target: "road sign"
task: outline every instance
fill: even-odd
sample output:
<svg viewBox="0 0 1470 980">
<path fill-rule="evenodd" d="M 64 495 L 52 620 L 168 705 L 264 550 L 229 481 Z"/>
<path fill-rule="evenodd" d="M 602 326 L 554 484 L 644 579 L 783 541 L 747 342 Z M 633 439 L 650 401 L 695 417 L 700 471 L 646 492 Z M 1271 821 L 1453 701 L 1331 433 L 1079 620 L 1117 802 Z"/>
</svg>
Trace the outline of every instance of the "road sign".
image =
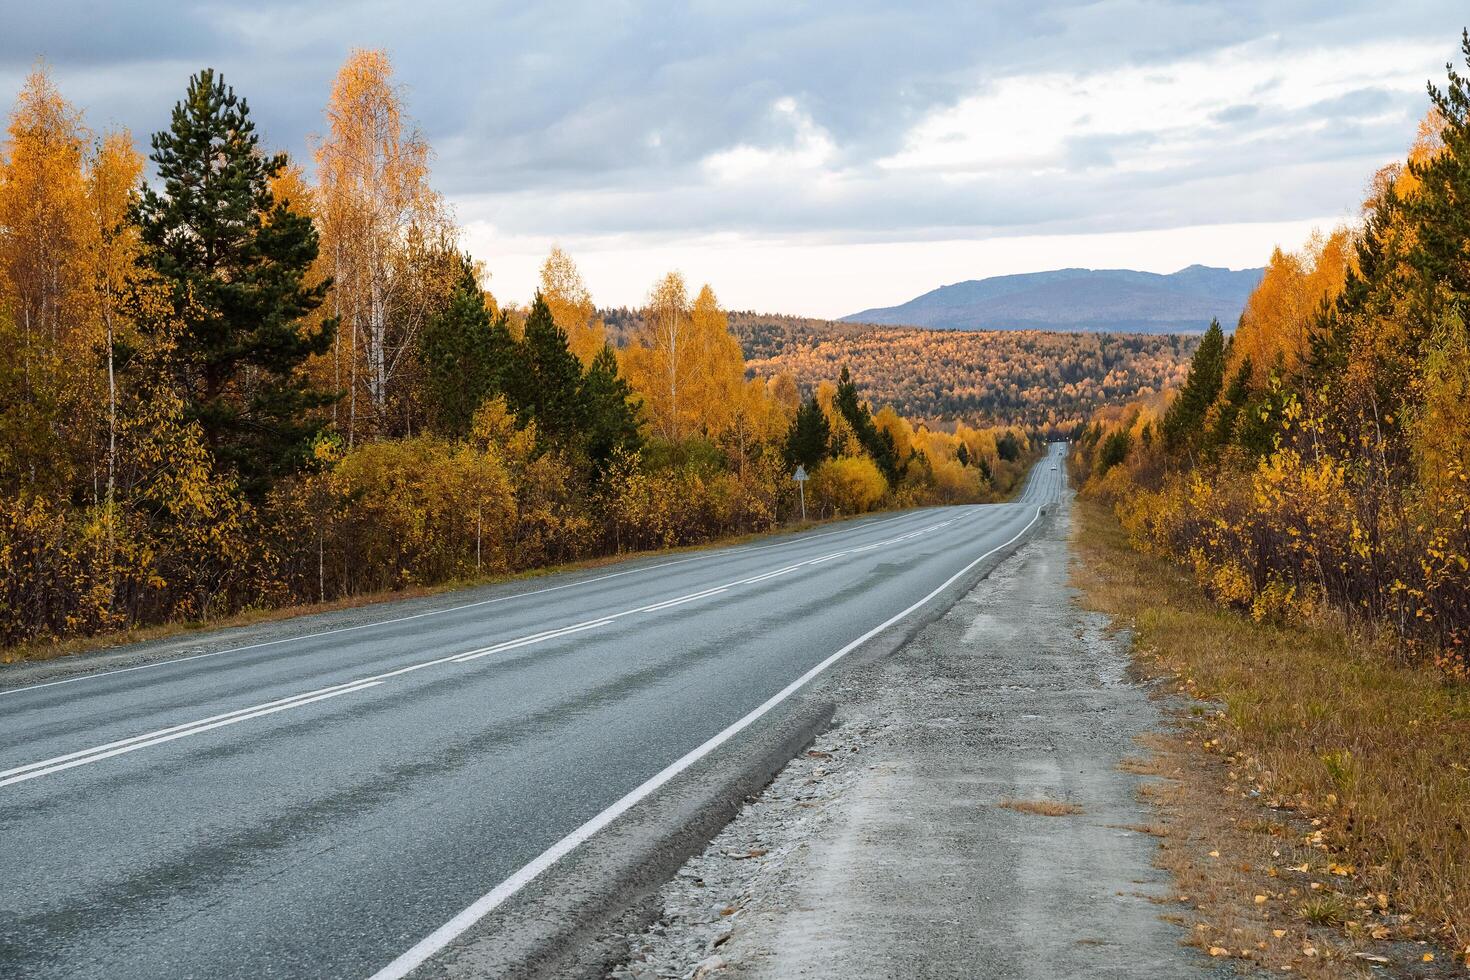
<svg viewBox="0 0 1470 980">
<path fill-rule="evenodd" d="M 794 474 L 793 479 L 798 484 L 800 495 L 801 505 L 802 521 L 805 522 L 806 518 L 806 512 L 804 494 L 804 484 L 809 478 L 803 466 L 799 464 Z"/>
<path fill-rule="evenodd" d="M 800 483 L 809 479 L 803 465 L 798 465 L 793 477 L 794 481 Z"/>
</svg>

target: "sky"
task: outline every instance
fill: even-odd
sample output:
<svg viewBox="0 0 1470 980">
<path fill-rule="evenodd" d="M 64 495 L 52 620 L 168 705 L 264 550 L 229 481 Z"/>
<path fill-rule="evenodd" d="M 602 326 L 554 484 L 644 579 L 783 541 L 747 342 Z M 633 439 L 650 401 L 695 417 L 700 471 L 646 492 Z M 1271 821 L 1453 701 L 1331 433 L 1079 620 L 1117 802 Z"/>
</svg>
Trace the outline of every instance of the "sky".
<svg viewBox="0 0 1470 980">
<path fill-rule="evenodd" d="M 534 293 L 539 265 L 554 243 L 572 254 L 600 306 L 640 305 L 657 277 L 677 268 L 693 283 L 710 282 L 726 307 L 829 317 L 901 302 L 939 285 L 985 276 L 1075 266 L 1172 272 L 1193 262 L 1235 268 L 1263 265 L 1274 246 L 1298 247 L 1313 230 L 1352 220 L 1372 172 L 1403 154 L 1427 105 L 1426 81 L 1442 83 L 1470 11 L 1444 0 L 1219 2 L 991 0 L 948 3 L 825 2 L 493 3 L 446 0 L 306 4 L 266 0 L 230 4 L 3 0 L 0 96 L 9 100 L 40 57 L 95 130 L 124 125 L 139 141 L 164 126 L 192 71 L 211 65 L 246 98 L 267 141 L 307 163 L 334 73 L 354 46 L 388 50 L 410 114 L 434 148 L 433 182 L 453 206 L 467 248 L 487 265 L 496 297 L 525 303 Z"/>
</svg>

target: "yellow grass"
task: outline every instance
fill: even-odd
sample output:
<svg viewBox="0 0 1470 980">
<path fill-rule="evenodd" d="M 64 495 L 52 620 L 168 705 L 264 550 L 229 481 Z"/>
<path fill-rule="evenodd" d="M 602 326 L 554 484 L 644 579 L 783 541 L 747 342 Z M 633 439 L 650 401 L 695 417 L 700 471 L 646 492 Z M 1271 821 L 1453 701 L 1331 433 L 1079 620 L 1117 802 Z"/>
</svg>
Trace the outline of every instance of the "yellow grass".
<svg viewBox="0 0 1470 980">
<path fill-rule="evenodd" d="M 1023 813 L 1053 817 L 1072 815 L 1083 812 L 1080 806 L 1070 803 L 1046 799 L 1028 800 L 1009 798 L 1003 798 L 998 805 L 1004 808 Z"/>
<path fill-rule="evenodd" d="M 1153 745 L 1168 781 L 1150 786 L 1149 796 L 1175 809 L 1181 843 L 1167 843 L 1163 864 L 1176 871 L 1196 864 L 1194 883 L 1218 895 L 1204 903 L 1205 915 L 1230 916 L 1262 927 L 1273 916 L 1283 919 L 1260 940 L 1310 950 L 1318 966 L 1326 952 L 1313 945 L 1326 929 L 1343 941 L 1347 957 L 1363 956 L 1359 942 L 1439 940 L 1464 963 L 1470 948 L 1470 691 L 1429 669 L 1394 666 L 1372 643 L 1332 625 L 1266 626 L 1208 603 L 1181 570 L 1131 549 L 1113 515 L 1098 501 L 1079 500 L 1076 509 L 1077 580 L 1088 604 L 1133 630 L 1137 670 L 1158 681 L 1160 691 L 1188 697 L 1184 728 L 1172 747 Z M 1185 839 L 1198 845 L 1196 857 L 1181 856 Z M 1200 839 L 1213 831 L 1227 839 L 1217 844 Z M 1146 771 L 1139 760 L 1129 759 L 1125 768 Z M 1272 959 L 1252 943 L 1252 958 Z M 1350 973 L 1351 959 L 1332 968 Z"/>
</svg>

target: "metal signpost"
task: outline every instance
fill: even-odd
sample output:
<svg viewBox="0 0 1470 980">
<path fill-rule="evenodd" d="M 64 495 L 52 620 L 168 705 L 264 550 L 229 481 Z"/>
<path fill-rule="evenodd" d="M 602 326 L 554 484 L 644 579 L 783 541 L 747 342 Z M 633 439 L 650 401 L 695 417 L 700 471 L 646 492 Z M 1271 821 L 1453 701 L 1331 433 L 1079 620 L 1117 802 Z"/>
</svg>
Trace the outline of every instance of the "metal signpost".
<svg viewBox="0 0 1470 980">
<path fill-rule="evenodd" d="M 798 484 L 800 494 L 802 521 L 806 522 L 806 512 L 804 494 L 804 484 L 808 480 L 808 476 L 803 466 L 799 464 L 796 470 L 793 478 Z"/>
</svg>

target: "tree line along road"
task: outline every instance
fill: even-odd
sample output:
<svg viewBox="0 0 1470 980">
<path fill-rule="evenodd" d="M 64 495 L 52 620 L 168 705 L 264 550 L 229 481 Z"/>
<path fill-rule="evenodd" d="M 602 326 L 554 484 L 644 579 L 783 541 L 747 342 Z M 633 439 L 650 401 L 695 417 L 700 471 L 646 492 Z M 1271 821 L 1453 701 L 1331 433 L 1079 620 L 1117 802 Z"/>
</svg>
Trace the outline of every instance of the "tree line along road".
<svg viewBox="0 0 1470 980">
<path fill-rule="evenodd" d="M 0 973 L 7 977 L 402 976 L 416 969 L 436 973 L 447 946 L 495 942 L 484 917 L 541 873 L 674 784 L 695 764 L 770 724 L 784 704 L 842 656 L 940 609 L 1021 542 L 1063 490 L 1062 446 L 1053 446 L 1012 503 L 911 510 L 747 545 L 651 559 L 436 598 L 300 620 L 200 638 L 202 654 L 153 660 L 146 645 L 123 668 L 42 678 L 0 673 L 0 748 Z"/>
</svg>

